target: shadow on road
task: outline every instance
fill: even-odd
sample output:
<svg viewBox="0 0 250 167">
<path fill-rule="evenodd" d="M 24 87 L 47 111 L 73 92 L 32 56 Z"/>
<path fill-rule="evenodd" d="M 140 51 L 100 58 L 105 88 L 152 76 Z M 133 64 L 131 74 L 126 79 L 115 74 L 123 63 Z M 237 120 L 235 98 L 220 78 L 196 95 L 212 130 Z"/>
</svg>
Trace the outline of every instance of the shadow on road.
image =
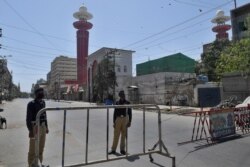
<svg viewBox="0 0 250 167">
<path fill-rule="evenodd" d="M 200 145 L 193 147 L 195 148 L 194 150 L 189 152 L 190 153 L 197 151 L 201 149 L 207 148 L 218 144 L 228 142 L 234 140 L 236 140 L 240 138 L 247 137 L 247 136 L 238 135 L 234 135 L 234 136 L 227 137 L 211 143 L 208 143 L 204 141 L 205 142 L 201 142 L 197 143 L 197 142 L 195 143 Z"/>
<path fill-rule="evenodd" d="M 138 156 L 131 156 L 126 159 L 130 162 L 133 162 L 140 159 L 140 157 Z"/>
</svg>

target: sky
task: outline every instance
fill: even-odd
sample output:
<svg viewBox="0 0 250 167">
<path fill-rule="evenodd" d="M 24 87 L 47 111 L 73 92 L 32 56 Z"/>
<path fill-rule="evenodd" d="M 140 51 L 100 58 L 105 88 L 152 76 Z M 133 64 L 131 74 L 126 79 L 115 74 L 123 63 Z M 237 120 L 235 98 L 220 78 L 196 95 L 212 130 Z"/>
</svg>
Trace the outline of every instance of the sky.
<svg viewBox="0 0 250 167">
<path fill-rule="evenodd" d="M 230 15 L 230 10 L 234 8 L 234 2 L 230 0 L 129 0 L 0 0 L 0 27 L 3 35 L 0 39 L 1 46 L 0 55 L 7 56 L 8 67 L 13 73 L 13 80 L 15 84 L 20 83 L 22 91 L 30 92 L 32 83 L 36 83 L 38 79 L 42 78 L 46 79 L 46 75 L 50 70 L 51 63 L 56 56 L 65 55 L 71 57 L 76 57 L 76 30 L 72 25 L 75 20 L 72 14 L 80 9 L 79 8 L 83 3 L 94 16 L 90 21 L 94 27 L 90 30 L 89 49 L 90 54 L 103 47 L 109 47 L 136 51 L 133 55 L 133 71 L 135 76 L 136 64 L 180 52 L 196 60 L 199 60 L 203 44 L 211 42 L 215 40 L 215 34 L 210 30 L 214 25 L 211 20 L 219 9 L 224 10 L 226 15 Z M 237 0 L 237 5 L 240 6 L 250 1 L 248 0 Z"/>
</svg>

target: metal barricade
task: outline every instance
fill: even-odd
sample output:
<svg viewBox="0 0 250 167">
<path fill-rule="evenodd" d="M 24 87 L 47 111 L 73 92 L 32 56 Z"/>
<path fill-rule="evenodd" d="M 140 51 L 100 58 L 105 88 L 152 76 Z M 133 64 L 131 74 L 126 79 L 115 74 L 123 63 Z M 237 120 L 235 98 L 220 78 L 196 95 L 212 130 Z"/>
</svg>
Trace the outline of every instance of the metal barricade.
<svg viewBox="0 0 250 167">
<path fill-rule="evenodd" d="M 236 108 L 234 113 L 235 115 L 235 119 L 236 131 L 240 131 L 244 134 L 246 134 L 250 133 L 250 106 L 246 107 Z"/>
<path fill-rule="evenodd" d="M 156 153 L 161 155 L 172 159 L 172 167 L 176 167 L 175 157 L 170 154 L 162 139 L 161 113 L 160 109 L 157 105 L 149 104 L 143 104 L 139 105 L 123 105 L 101 106 L 96 106 L 76 107 L 54 108 L 45 108 L 39 111 L 36 117 L 37 133 L 35 140 L 35 167 L 40 167 L 38 162 L 39 160 L 39 136 L 38 138 L 40 131 L 40 115 L 46 111 L 57 111 L 59 110 L 64 111 L 63 128 L 63 132 L 62 153 L 62 159 L 61 166 L 64 167 L 75 167 L 101 163 L 128 158 L 128 157 L 137 156 L 149 155 L 150 161 L 152 162 L 154 161 L 152 155 L 152 154 Z M 135 154 L 128 155 L 116 157 L 114 158 L 110 158 L 108 153 L 109 147 L 109 115 L 110 109 L 114 109 L 117 108 L 127 108 L 125 109 L 131 108 L 142 109 L 143 115 L 143 152 Z M 85 161 L 84 163 L 69 165 L 65 165 L 65 160 L 64 162 L 65 154 L 65 142 L 66 122 L 67 112 L 71 110 L 82 110 L 87 112 L 86 131 L 86 140 L 85 157 Z M 88 155 L 89 133 L 89 124 L 90 110 L 94 110 L 95 109 L 106 109 L 107 111 L 107 115 L 106 122 L 107 120 L 106 135 L 106 159 L 91 161 L 88 160 Z M 150 109 L 155 108 L 158 113 L 158 140 L 156 144 L 150 149 L 149 148 L 147 152 L 146 150 L 146 145 L 145 143 L 146 139 L 145 134 L 146 136 L 145 126 L 146 122 L 145 117 L 146 109 L 150 107 Z M 126 146 L 125 150 L 127 154 L 128 151 L 128 143 L 126 139 Z M 126 138 L 127 140 L 127 135 Z"/>
</svg>

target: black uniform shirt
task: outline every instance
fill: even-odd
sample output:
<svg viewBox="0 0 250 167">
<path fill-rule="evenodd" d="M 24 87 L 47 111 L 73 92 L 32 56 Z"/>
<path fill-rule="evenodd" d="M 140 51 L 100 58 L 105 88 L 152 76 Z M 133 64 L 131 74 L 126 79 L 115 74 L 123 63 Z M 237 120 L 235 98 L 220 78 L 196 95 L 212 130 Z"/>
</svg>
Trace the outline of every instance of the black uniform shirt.
<svg viewBox="0 0 250 167">
<path fill-rule="evenodd" d="M 115 123 L 117 117 L 123 116 L 126 117 L 126 108 L 115 108 L 113 118 L 113 122 Z M 123 105 L 130 104 L 130 102 L 126 100 L 120 100 L 116 102 L 116 105 Z M 132 112 L 131 108 L 127 108 L 128 110 L 127 112 L 129 117 L 129 121 L 131 124 L 132 118 Z"/>
<path fill-rule="evenodd" d="M 36 116 L 39 111 L 44 108 L 45 108 L 45 101 L 43 100 L 38 100 L 36 99 L 28 103 L 27 108 L 26 122 L 27 128 L 30 130 L 28 131 L 32 131 L 32 122 L 36 121 Z M 45 123 L 46 127 L 48 127 L 47 118 L 46 112 L 45 112 L 41 114 L 40 119 L 40 123 L 46 122 Z"/>
</svg>

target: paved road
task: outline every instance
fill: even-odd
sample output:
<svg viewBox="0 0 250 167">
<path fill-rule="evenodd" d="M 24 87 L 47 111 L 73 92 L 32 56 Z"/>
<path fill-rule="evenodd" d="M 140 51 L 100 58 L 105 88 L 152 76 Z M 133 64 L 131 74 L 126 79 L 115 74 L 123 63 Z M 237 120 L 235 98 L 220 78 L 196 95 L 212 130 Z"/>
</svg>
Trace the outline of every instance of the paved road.
<svg viewBox="0 0 250 167">
<path fill-rule="evenodd" d="M 180 146 L 176 143 L 189 140 L 191 136 L 193 122 L 193 118 L 174 115 L 162 115 L 163 127 L 163 139 L 171 154 L 175 155 L 178 167 L 250 167 L 250 138 L 246 136 L 237 140 L 233 140 L 197 150 L 195 147 L 205 143 L 188 144 Z M 28 133 L 25 125 L 26 107 L 28 99 L 18 99 L 10 103 L 6 103 L 4 106 L 5 112 L 0 115 L 7 117 L 8 123 L 8 130 L 0 130 L 0 167 L 23 167 L 27 166 L 26 162 L 28 149 Z M 67 164 L 81 162 L 85 160 L 85 145 L 86 123 L 86 113 L 79 111 L 72 111 L 67 113 L 66 156 L 65 160 Z M 106 112 L 102 110 L 91 111 L 90 118 L 89 160 L 101 159 L 105 158 L 106 142 Z M 60 166 L 61 158 L 62 126 L 62 122 L 63 116 L 62 112 L 57 111 L 48 113 L 50 133 L 47 137 L 45 152 L 45 162 L 53 167 Z M 158 155 L 154 155 L 155 161 L 155 165 L 149 162 L 148 156 L 137 157 L 95 165 L 90 165 L 97 167 L 128 167 L 132 166 L 141 167 L 166 167 L 171 166 L 171 160 L 167 158 Z M 129 130 L 129 152 L 130 154 L 142 151 L 142 112 L 134 110 L 132 126 Z M 148 149 L 153 146 L 157 140 L 157 114 L 148 111 L 146 119 L 146 143 Z M 84 103 L 71 103 L 47 101 L 47 107 L 64 107 L 85 106 L 90 104 Z M 113 135 L 112 127 L 110 127 L 110 132 L 109 136 L 111 140 Z M 112 111 L 110 117 L 110 122 L 112 126 Z M 110 146 L 112 141 L 109 142 Z"/>
</svg>

